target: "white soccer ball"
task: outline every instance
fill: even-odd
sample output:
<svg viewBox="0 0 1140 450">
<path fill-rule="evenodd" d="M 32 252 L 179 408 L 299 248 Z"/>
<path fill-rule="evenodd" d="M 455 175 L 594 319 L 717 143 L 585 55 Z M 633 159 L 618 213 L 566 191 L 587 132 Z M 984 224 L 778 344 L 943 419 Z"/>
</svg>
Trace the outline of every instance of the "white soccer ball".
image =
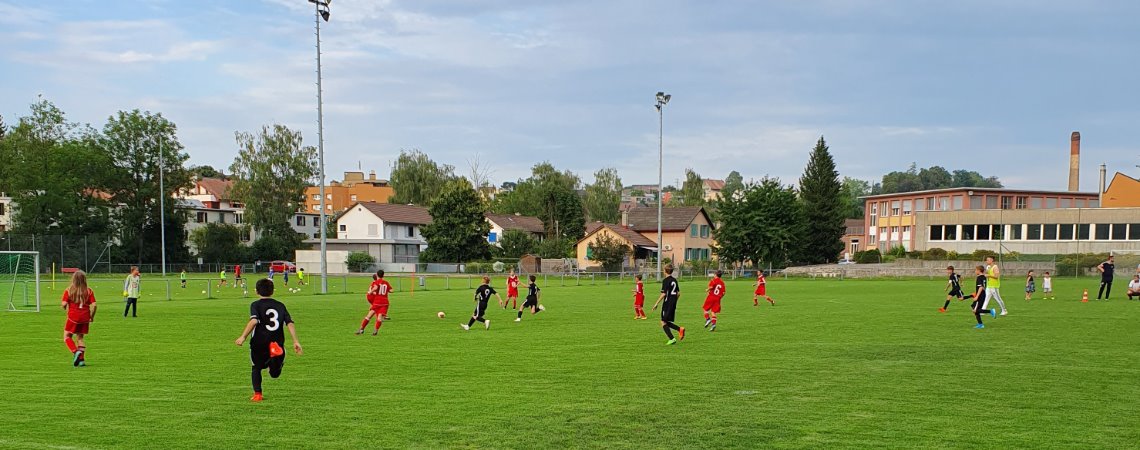
<svg viewBox="0 0 1140 450">
<path fill-rule="evenodd" d="M 205 292 L 204 290 L 200 293 L 205 294 L 206 294 L 206 290 Z"/>
<path fill-rule="evenodd" d="M 248 291 L 247 290 L 243 290 L 243 295 L 247 295 L 248 293 Z"/>
<path fill-rule="evenodd" d="M 441 319 L 443 319 L 446 317 L 444 312 L 443 311 L 439 311 L 437 314 L 437 317 Z"/>
</svg>

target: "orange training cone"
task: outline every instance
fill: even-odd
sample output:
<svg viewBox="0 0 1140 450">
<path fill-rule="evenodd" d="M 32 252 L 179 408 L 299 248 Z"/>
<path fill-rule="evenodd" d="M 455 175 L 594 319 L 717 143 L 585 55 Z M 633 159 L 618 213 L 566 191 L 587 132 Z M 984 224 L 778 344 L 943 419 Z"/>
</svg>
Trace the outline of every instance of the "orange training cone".
<svg viewBox="0 0 1140 450">
<path fill-rule="evenodd" d="M 1089 299 L 1088 298 L 1088 291 L 1086 288 L 1083 292 L 1082 303 L 1088 303 Z"/>
</svg>

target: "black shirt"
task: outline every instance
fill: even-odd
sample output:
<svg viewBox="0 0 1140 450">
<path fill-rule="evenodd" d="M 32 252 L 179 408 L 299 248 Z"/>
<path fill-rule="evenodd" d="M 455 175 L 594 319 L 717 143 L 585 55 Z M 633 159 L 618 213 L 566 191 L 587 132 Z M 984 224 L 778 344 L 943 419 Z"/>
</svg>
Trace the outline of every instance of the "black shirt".
<svg viewBox="0 0 1140 450">
<path fill-rule="evenodd" d="M 1102 281 L 1112 281 L 1115 267 L 1114 263 L 1106 262 L 1102 263 L 1103 272 L 1102 275 Z"/>
<path fill-rule="evenodd" d="M 958 273 L 953 273 L 949 275 L 949 280 L 952 286 L 952 290 L 956 290 L 961 291 L 961 277 Z"/>
<path fill-rule="evenodd" d="M 250 318 L 258 321 L 250 341 L 254 343 L 267 345 L 271 341 L 284 344 L 284 327 L 293 322 L 284 304 L 272 298 L 265 298 L 250 303 Z"/>
<path fill-rule="evenodd" d="M 985 274 L 977 275 L 975 283 L 976 285 L 976 290 L 982 290 L 986 289 L 987 285 L 987 278 Z"/>
<path fill-rule="evenodd" d="M 663 281 L 661 293 L 665 294 L 665 301 L 669 302 L 677 300 L 679 295 L 679 285 L 674 277 L 668 276 Z"/>
<path fill-rule="evenodd" d="M 475 298 L 481 303 L 487 303 L 492 295 L 498 293 L 490 286 L 485 284 L 478 287 L 475 293 Z"/>
<path fill-rule="evenodd" d="M 533 297 L 537 298 L 538 293 L 540 290 L 536 284 L 537 283 L 531 282 L 528 286 L 528 297 Z"/>
</svg>

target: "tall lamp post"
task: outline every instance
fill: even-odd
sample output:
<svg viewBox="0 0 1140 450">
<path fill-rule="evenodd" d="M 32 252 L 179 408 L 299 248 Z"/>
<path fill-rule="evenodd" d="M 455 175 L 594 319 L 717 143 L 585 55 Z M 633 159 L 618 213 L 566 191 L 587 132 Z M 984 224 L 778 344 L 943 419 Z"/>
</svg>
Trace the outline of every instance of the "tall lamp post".
<svg viewBox="0 0 1140 450">
<path fill-rule="evenodd" d="M 327 276 L 327 241 L 326 232 L 327 228 L 324 155 L 323 140 L 323 103 L 320 34 L 320 24 L 322 19 L 327 22 L 330 16 L 330 6 L 331 0 L 307 0 L 315 5 L 316 42 L 317 56 L 317 89 L 318 111 L 318 155 L 319 161 L 320 229 L 320 259 L 321 281 L 321 293 L 326 295 L 328 291 Z"/>
<path fill-rule="evenodd" d="M 160 201 L 160 222 L 161 244 L 162 275 L 165 280 L 167 274 L 166 269 L 166 251 L 165 228 L 166 224 L 165 219 L 165 199 L 166 193 L 164 187 L 164 174 L 165 170 L 162 140 L 165 138 L 158 138 L 159 165 L 158 170 L 159 174 L 160 193 L 159 197 Z"/>
<path fill-rule="evenodd" d="M 662 275 L 661 267 L 663 244 L 662 221 L 663 181 L 663 108 L 671 99 L 671 95 L 659 91 L 656 95 L 656 108 L 659 114 L 659 182 L 657 196 L 658 209 L 657 213 L 657 278 L 660 279 Z"/>
</svg>

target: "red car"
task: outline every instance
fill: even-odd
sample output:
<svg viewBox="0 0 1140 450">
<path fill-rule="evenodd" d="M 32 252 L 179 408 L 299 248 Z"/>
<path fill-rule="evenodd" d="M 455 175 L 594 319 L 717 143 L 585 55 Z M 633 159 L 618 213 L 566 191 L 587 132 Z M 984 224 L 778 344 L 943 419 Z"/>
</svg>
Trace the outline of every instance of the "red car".
<svg viewBox="0 0 1140 450">
<path fill-rule="evenodd" d="M 270 263 L 270 270 L 275 273 L 283 273 L 288 270 L 291 274 L 296 272 L 296 267 L 293 263 L 286 261 L 274 261 Z"/>
</svg>

